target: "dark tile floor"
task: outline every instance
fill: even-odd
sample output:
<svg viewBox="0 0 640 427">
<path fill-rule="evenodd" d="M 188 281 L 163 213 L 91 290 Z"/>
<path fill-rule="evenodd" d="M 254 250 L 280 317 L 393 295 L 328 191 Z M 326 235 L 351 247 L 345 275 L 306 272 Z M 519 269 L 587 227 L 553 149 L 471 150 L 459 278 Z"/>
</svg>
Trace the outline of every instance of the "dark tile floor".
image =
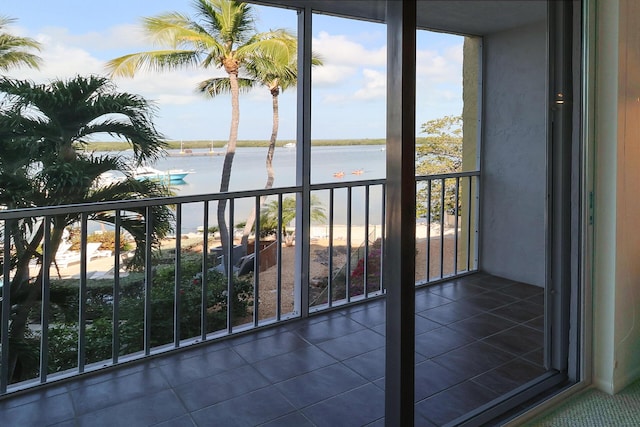
<svg viewBox="0 0 640 427">
<path fill-rule="evenodd" d="M 5 426 L 211 426 L 382 426 L 384 414 L 384 300 L 378 300 L 282 325 L 273 328 L 187 350 L 12 397 L 0 401 L 0 425 Z M 442 425 L 542 374 L 543 312 L 542 289 L 479 273 L 472 276 L 421 289 L 416 293 L 416 390 L 415 419 L 418 426 Z"/>
</svg>

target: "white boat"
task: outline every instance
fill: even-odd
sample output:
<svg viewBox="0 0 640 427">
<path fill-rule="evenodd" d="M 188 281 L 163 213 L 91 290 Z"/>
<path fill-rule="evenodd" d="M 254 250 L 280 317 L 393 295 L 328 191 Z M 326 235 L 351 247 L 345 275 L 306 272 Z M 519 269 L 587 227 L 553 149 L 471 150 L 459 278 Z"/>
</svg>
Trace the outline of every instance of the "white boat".
<svg viewBox="0 0 640 427">
<path fill-rule="evenodd" d="M 112 172 L 104 172 L 98 176 L 95 182 L 95 186 L 98 188 L 104 187 L 116 184 L 121 182 L 126 178 L 123 176 L 117 176 Z"/>
<path fill-rule="evenodd" d="M 295 148 L 296 146 L 296 144 L 292 142 L 291 142 L 284 144 L 283 148 Z"/>
<path fill-rule="evenodd" d="M 162 182 L 175 183 L 182 183 L 184 179 L 191 171 L 187 171 L 180 169 L 159 170 L 148 166 L 139 166 L 134 172 L 134 177 L 139 180 L 154 180 Z"/>
</svg>

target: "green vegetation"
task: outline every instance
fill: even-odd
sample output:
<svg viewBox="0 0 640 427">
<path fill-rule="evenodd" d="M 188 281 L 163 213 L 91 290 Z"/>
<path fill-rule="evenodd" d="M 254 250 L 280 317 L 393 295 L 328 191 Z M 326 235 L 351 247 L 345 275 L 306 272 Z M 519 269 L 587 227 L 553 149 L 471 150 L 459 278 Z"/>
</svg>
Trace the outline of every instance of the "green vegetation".
<svg viewBox="0 0 640 427">
<path fill-rule="evenodd" d="M 280 210 L 282 215 L 281 232 L 284 243 L 288 246 L 292 245 L 295 239 L 295 235 L 287 230 L 287 226 L 295 219 L 297 211 L 296 206 L 296 197 L 285 197 L 282 201 L 282 206 L 280 207 L 277 200 L 273 200 L 265 204 L 261 212 L 260 219 L 260 227 L 262 236 L 277 234 L 278 226 L 278 215 Z M 310 199 L 310 218 L 312 223 L 324 223 L 326 220 L 325 210 L 317 195 L 312 195 Z"/>
<path fill-rule="evenodd" d="M 52 311 L 50 321 L 48 355 L 48 372 L 52 373 L 71 369 L 77 366 L 78 350 L 78 291 L 77 280 L 59 280 L 51 282 Z M 86 345 L 86 363 L 93 363 L 112 359 L 113 353 L 113 280 L 89 280 L 86 297 L 87 310 Z M 144 322 L 145 290 L 143 273 L 130 273 L 128 277 L 121 277 L 119 312 L 119 348 L 114 352 L 121 356 L 144 350 Z M 154 347 L 174 342 L 174 326 L 173 309 L 176 295 L 174 285 L 175 270 L 173 263 L 156 265 L 151 292 L 151 326 L 150 345 Z M 180 304 L 180 339 L 193 338 L 201 335 L 202 262 L 199 254 L 184 253 L 182 257 L 179 298 Z M 227 292 L 227 279 L 220 273 L 211 269 L 207 276 L 207 304 L 206 315 L 207 333 L 226 329 Z M 234 278 L 234 288 L 232 321 L 241 323 L 252 303 L 252 281 L 248 279 Z M 24 363 L 23 370 L 25 377 L 35 377 L 38 373 L 39 336 L 31 331 L 23 342 L 22 349 L 32 363 Z"/>
<path fill-rule="evenodd" d="M 428 121 L 421 125 L 422 132 L 428 136 L 420 140 L 416 147 L 416 156 L 417 160 L 416 175 L 430 175 L 459 172 L 462 170 L 462 116 L 446 116 L 445 117 Z M 432 221 L 440 220 L 442 208 L 442 199 L 443 183 L 438 180 L 431 183 L 431 208 L 430 217 Z M 428 207 L 429 189 L 424 185 L 419 185 L 416 197 L 417 217 L 425 217 L 429 214 Z M 445 198 L 444 211 L 452 215 L 455 211 L 455 179 L 447 179 L 444 183 Z"/>
<path fill-rule="evenodd" d="M 136 163 L 157 158 L 162 153 L 163 143 L 152 122 L 151 105 L 141 97 L 116 91 L 110 81 L 101 77 L 78 77 L 65 81 L 53 81 L 47 84 L 38 84 L 28 81 L 0 78 L 0 93 L 5 99 L 0 108 L 0 205 L 13 209 L 157 197 L 167 194 L 167 188 L 151 181 L 139 181 L 130 176 L 130 165 L 120 157 L 108 155 L 98 156 L 80 150 L 94 133 L 108 132 L 130 142 Z M 32 355 L 21 350 L 30 333 L 28 325 L 32 320 L 41 299 L 43 274 L 50 269 L 53 257 L 43 258 L 41 251 L 45 237 L 49 235 L 47 246 L 54 255 L 63 241 L 65 229 L 79 221 L 82 215 L 76 211 L 52 216 L 45 221 L 40 218 L 26 217 L 7 223 L 1 233 L 10 233 L 13 244 L 10 259 L 10 268 L 14 272 L 10 287 L 12 308 L 9 329 L 11 348 L 9 352 L 9 377 L 13 382 L 28 379 L 27 372 Z M 131 266 L 143 265 L 146 240 L 146 208 L 137 208 L 121 213 L 121 226 L 135 239 L 136 249 Z M 171 211 L 163 205 L 151 208 L 154 229 L 151 236 L 153 246 L 170 230 Z M 101 174 L 110 171 L 122 171 L 128 178 L 111 185 L 98 185 Z M 114 212 L 89 212 L 89 219 L 106 223 L 114 223 Z M 37 260 L 40 269 L 36 277 L 31 277 L 29 267 L 32 260 Z"/>
</svg>

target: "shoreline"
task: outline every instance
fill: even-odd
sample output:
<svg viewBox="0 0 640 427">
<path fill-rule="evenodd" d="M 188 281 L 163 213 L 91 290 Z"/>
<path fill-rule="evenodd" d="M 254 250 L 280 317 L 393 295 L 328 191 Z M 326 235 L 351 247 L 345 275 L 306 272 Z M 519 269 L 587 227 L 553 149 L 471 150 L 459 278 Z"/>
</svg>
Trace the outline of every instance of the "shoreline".
<svg viewBox="0 0 640 427">
<path fill-rule="evenodd" d="M 228 140 L 167 140 L 165 150 L 186 149 L 220 149 L 224 154 L 224 147 Z M 377 146 L 386 145 L 386 139 L 382 138 L 363 138 L 361 139 L 356 138 L 352 139 L 316 139 L 311 141 L 313 146 Z M 94 141 L 87 144 L 86 151 L 124 151 L 131 148 L 130 143 L 123 141 Z M 266 140 L 239 140 L 236 147 L 243 148 L 251 148 L 262 147 L 267 148 L 270 142 Z M 295 144 L 296 140 L 279 140 L 276 144 L 276 148 L 289 148 L 284 145 L 291 144 Z"/>
</svg>

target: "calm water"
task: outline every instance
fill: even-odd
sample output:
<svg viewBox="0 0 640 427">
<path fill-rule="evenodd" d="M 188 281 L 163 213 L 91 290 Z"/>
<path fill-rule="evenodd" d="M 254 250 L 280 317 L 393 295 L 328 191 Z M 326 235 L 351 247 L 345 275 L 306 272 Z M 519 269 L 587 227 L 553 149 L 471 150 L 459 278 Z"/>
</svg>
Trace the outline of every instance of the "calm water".
<svg viewBox="0 0 640 427">
<path fill-rule="evenodd" d="M 322 183 L 385 178 L 385 154 L 381 146 L 340 146 L 338 147 L 312 147 L 311 183 Z M 215 193 L 219 191 L 220 179 L 224 156 L 179 156 L 178 150 L 169 152 L 175 155 L 161 159 L 153 166 L 159 169 L 186 169 L 194 172 L 185 178 L 185 184 L 172 186 L 177 195 L 191 195 Z M 237 149 L 233 165 L 230 184 L 230 191 L 248 190 L 264 188 L 266 177 L 265 159 L 267 148 L 242 148 Z M 294 186 L 296 178 L 295 148 L 284 148 L 278 147 L 275 153 L 273 162 L 275 175 L 274 187 Z M 195 231 L 196 227 L 204 223 L 202 203 L 183 206 L 183 232 Z M 352 220 L 355 225 L 364 224 L 364 190 L 353 190 Z M 346 224 L 346 191 L 335 191 L 335 224 Z M 235 222 L 244 221 L 253 206 L 254 200 L 242 200 L 235 203 Z M 371 222 L 380 222 L 381 193 L 373 188 L 370 195 L 372 210 L 370 217 Z M 329 197 L 327 190 L 316 194 L 323 205 L 328 217 Z M 214 202 L 210 207 L 209 225 L 216 224 L 216 206 Z M 335 172 L 344 172 L 344 177 L 340 178 L 334 177 Z M 362 170 L 361 175 L 351 174 L 356 170 Z"/>
</svg>

